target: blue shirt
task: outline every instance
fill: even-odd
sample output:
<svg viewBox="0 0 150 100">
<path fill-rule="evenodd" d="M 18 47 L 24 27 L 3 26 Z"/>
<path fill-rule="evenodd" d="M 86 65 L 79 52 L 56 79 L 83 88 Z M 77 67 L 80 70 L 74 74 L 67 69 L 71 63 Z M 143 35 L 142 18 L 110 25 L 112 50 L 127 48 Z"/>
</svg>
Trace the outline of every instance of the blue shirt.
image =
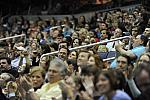
<svg viewBox="0 0 150 100">
<path fill-rule="evenodd" d="M 113 100 L 131 100 L 131 99 L 128 94 L 120 90 L 117 90 L 115 95 L 110 99 Z M 105 100 L 105 98 L 106 97 L 102 96 L 98 99 L 101 100 Z"/>
<path fill-rule="evenodd" d="M 138 59 L 146 50 L 144 46 L 139 46 L 137 47 L 136 47 L 130 50 L 135 54 L 135 55 Z M 112 68 L 116 68 L 117 67 L 117 63 L 116 59 L 111 63 L 110 67 Z"/>
</svg>

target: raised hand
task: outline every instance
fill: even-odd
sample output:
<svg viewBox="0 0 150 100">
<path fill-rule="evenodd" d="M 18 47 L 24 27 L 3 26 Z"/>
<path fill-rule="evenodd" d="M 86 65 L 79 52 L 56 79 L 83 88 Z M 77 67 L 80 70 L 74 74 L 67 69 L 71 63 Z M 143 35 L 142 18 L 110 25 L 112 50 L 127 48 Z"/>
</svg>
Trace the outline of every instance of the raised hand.
<svg viewBox="0 0 150 100">
<path fill-rule="evenodd" d="M 31 79 L 27 76 L 25 75 L 26 76 L 21 76 L 19 80 L 20 82 L 20 84 L 25 91 L 27 92 L 34 87 L 33 86 Z"/>
<path fill-rule="evenodd" d="M 94 86 L 94 84 L 92 78 L 87 76 L 84 76 L 84 78 L 82 78 L 82 83 L 85 88 L 87 92 L 90 96 L 93 96 Z"/>
</svg>

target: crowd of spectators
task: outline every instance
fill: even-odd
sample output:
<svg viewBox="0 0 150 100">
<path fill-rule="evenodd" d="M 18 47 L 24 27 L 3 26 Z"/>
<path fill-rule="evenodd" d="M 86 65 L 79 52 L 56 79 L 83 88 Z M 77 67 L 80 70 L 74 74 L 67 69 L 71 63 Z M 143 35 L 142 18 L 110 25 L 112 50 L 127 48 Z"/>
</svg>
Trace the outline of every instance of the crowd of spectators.
<svg viewBox="0 0 150 100">
<path fill-rule="evenodd" d="M 60 20 L 54 18 L 48 19 L 39 19 L 35 21 L 29 20 L 22 17 L 18 17 L 12 20 L 1 20 L 0 33 L 0 38 L 3 38 L 22 34 L 26 34 L 26 41 L 24 41 L 24 37 L 22 37 L 0 41 L 0 100 L 149 100 L 150 96 L 150 46 L 149 42 L 150 32 L 150 19 L 142 6 L 140 6 L 131 11 L 127 11 L 119 9 L 107 12 L 94 13 L 95 14 L 88 23 L 84 15 L 77 18 L 73 15 L 72 18 L 65 17 Z M 83 48 L 74 50 L 70 50 L 68 49 L 109 40 L 130 35 L 130 39 L 124 39 Z M 116 54 L 115 59 L 107 61 L 108 55 L 112 52 Z M 43 54 L 52 52 L 57 51 L 59 52 L 52 55 L 42 56 Z"/>
</svg>

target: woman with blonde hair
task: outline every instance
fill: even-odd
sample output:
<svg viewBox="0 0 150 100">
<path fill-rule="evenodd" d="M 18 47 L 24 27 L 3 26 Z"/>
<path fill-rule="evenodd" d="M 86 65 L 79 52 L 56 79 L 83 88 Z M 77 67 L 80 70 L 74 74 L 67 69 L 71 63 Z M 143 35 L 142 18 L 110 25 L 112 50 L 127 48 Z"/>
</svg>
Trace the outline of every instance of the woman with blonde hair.
<svg viewBox="0 0 150 100">
<path fill-rule="evenodd" d="M 33 85 L 34 91 L 37 91 L 35 90 L 42 88 L 40 87 L 44 84 L 45 76 L 46 72 L 45 71 L 42 67 L 37 66 L 33 67 L 30 71 L 30 75 Z"/>
</svg>

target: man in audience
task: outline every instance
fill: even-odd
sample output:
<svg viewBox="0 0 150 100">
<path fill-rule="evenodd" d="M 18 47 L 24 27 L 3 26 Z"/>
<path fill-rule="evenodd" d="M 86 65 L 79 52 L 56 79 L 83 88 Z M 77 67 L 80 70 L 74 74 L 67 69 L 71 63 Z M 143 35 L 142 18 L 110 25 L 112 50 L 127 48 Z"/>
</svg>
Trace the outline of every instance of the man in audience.
<svg viewBox="0 0 150 100">
<path fill-rule="evenodd" d="M 0 60 L 0 73 L 9 73 L 13 75 L 14 77 L 18 77 L 18 74 L 17 69 L 13 68 L 12 69 L 11 62 L 10 58 L 6 57 L 1 57 Z"/>
<path fill-rule="evenodd" d="M 116 50 L 119 51 L 120 54 L 126 55 L 130 57 L 131 59 L 135 60 L 139 58 L 141 54 L 145 52 L 146 50 L 145 46 L 147 45 L 148 39 L 146 36 L 142 35 L 139 35 L 135 38 L 137 39 L 134 39 L 133 43 L 132 47 L 133 45 L 133 49 L 129 50 L 124 50 L 122 46 L 120 44 L 116 46 Z M 116 64 L 116 59 L 113 63 L 112 61 L 111 67 L 117 67 Z"/>
<path fill-rule="evenodd" d="M 54 100 L 52 99 L 62 100 L 62 92 L 59 85 L 63 82 L 64 77 L 66 74 L 66 66 L 62 60 L 58 59 L 55 59 L 50 62 L 50 66 L 48 70 L 48 80 L 49 82 L 44 84 L 41 88 L 42 89 L 38 89 L 36 92 L 36 93 L 32 91 L 33 86 L 32 85 L 28 79 L 27 77 L 21 77 L 20 82 L 22 87 L 23 87 L 27 94 L 26 93 L 26 98 L 28 98 L 28 100 L 29 100 L 30 97 L 30 100 Z"/>
</svg>

